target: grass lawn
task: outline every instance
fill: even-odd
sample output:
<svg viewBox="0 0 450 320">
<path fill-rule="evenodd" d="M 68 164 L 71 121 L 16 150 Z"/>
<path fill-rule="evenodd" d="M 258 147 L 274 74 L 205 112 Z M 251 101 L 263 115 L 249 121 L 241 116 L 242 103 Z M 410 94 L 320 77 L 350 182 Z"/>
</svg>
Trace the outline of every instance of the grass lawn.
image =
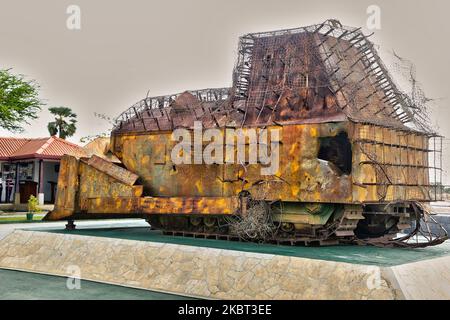
<svg viewBox="0 0 450 320">
<path fill-rule="evenodd" d="M 42 222 L 42 220 L 44 216 L 42 215 L 34 215 L 32 221 L 28 221 L 26 218 L 26 215 L 22 215 L 24 216 L 0 216 L 0 224 L 15 223 L 19 223 Z"/>
</svg>

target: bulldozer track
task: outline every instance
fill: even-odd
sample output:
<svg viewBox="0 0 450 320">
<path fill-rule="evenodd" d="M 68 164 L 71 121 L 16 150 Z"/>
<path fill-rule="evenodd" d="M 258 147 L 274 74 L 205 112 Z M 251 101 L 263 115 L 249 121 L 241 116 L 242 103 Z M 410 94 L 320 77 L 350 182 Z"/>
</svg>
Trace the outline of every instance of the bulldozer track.
<svg viewBox="0 0 450 320">
<path fill-rule="evenodd" d="M 265 243 L 281 245 L 289 245 L 294 246 L 298 245 L 311 246 L 318 246 L 335 245 L 341 243 L 348 243 L 350 239 L 316 239 L 303 237 L 301 236 L 297 237 L 293 236 L 294 237 L 281 237 L 277 238 L 277 237 L 267 239 L 263 242 Z M 168 236 L 183 237 L 196 238 L 216 240 L 221 240 L 241 242 L 245 242 L 262 243 L 258 240 L 244 239 L 236 235 L 214 233 L 196 232 L 187 231 L 169 230 L 162 230 L 163 234 Z"/>
</svg>

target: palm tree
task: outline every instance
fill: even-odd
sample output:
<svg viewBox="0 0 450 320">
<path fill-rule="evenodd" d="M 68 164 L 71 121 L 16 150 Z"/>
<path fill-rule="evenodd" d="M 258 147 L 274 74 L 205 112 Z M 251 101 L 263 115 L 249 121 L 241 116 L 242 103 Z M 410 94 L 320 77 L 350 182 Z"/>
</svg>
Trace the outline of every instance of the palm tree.
<svg viewBox="0 0 450 320">
<path fill-rule="evenodd" d="M 76 131 L 76 127 L 77 119 L 76 121 L 77 114 L 73 113 L 71 109 L 66 107 L 52 107 L 48 109 L 55 117 L 55 121 L 49 122 L 47 127 L 49 132 L 52 136 L 58 134 L 60 138 L 65 139 L 68 137 L 73 136 Z"/>
</svg>

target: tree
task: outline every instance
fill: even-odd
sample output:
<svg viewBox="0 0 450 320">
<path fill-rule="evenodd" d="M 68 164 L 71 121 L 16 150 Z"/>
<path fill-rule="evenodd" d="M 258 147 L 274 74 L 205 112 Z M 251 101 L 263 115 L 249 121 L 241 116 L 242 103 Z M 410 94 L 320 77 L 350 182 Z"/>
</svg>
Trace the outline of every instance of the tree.
<svg viewBox="0 0 450 320">
<path fill-rule="evenodd" d="M 68 137 L 73 136 L 76 131 L 76 127 L 77 119 L 76 121 L 77 114 L 73 113 L 71 109 L 66 107 L 52 107 L 48 109 L 55 117 L 55 121 L 49 122 L 47 127 L 50 135 L 56 135 L 58 134 L 60 138 L 65 139 Z"/>
<path fill-rule="evenodd" d="M 43 103 L 39 98 L 39 86 L 33 81 L 26 81 L 23 75 L 15 75 L 10 72 L 11 69 L 0 69 L 0 127 L 10 131 L 17 132 L 23 131 L 22 125 L 30 123 L 27 121 L 36 119 Z"/>
</svg>

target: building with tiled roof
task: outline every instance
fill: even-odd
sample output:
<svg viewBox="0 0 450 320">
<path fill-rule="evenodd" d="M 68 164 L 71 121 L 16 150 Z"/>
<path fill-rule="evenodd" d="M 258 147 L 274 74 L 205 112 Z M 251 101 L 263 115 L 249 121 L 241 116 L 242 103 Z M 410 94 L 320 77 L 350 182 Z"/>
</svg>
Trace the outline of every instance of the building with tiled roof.
<svg viewBox="0 0 450 320">
<path fill-rule="evenodd" d="M 41 204 L 54 202 L 59 169 L 59 162 L 64 154 L 70 154 L 78 157 L 87 156 L 84 148 L 60 138 L 54 136 L 43 138 L 22 138 L 0 137 L 0 201 L 3 203 L 26 203 L 31 195 L 37 196 Z"/>
</svg>

